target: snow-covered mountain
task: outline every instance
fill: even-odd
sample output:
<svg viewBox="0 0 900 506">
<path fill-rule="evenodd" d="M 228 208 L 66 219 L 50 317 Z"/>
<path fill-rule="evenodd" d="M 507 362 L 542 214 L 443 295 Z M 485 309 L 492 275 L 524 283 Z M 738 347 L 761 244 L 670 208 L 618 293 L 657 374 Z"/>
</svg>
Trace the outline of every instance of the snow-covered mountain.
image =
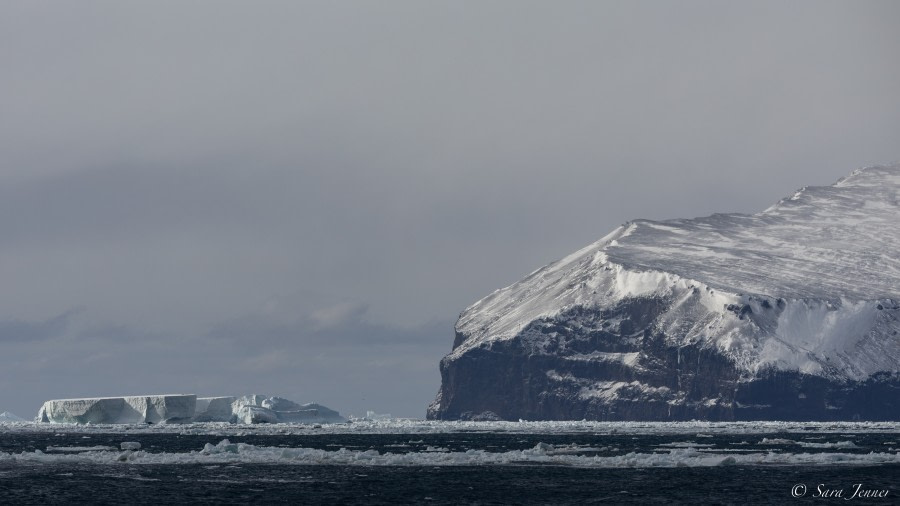
<svg viewBox="0 0 900 506">
<path fill-rule="evenodd" d="M 806 187 L 759 214 L 716 214 L 704 218 L 661 221 L 638 220 L 627 223 L 600 240 L 471 305 L 459 317 L 453 351 L 441 361 L 442 387 L 428 414 L 431 418 L 580 419 L 848 419 L 856 417 L 900 420 L 900 165 L 863 168 L 827 187 Z"/>
</svg>

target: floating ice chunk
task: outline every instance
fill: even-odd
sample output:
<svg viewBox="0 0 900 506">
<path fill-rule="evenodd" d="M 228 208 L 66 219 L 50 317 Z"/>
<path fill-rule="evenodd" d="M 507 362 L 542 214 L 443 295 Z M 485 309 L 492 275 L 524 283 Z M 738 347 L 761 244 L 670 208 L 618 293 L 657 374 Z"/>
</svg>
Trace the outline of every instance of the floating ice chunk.
<svg viewBox="0 0 900 506">
<path fill-rule="evenodd" d="M 380 414 L 371 410 L 367 410 L 365 418 L 366 420 L 377 421 L 388 421 L 392 418 L 390 414 Z"/>
<path fill-rule="evenodd" d="M 793 440 L 781 438 L 764 438 L 758 443 L 761 445 L 786 445 L 797 444 L 797 442 Z"/>
<path fill-rule="evenodd" d="M 858 445 L 851 441 L 839 441 L 832 443 L 821 443 L 799 442 L 797 444 L 805 448 L 817 448 L 840 449 L 853 449 L 860 448 Z"/>
<path fill-rule="evenodd" d="M 140 450 L 141 446 L 141 442 L 121 442 L 120 446 L 122 450 L 129 450 L 133 451 Z"/>
<path fill-rule="evenodd" d="M 251 424 L 260 423 L 340 423 L 346 421 L 338 412 L 318 404 L 310 403 L 302 405 L 280 397 L 267 397 L 259 395 L 243 396 L 233 402 L 232 409 L 238 422 Z"/>
<path fill-rule="evenodd" d="M 102 445 L 97 445 L 93 446 L 88 446 L 84 447 L 76 446 L 50 446 L 46 448 L 46 453 L 51 453 L 55 452 L 60 453 L 76 453 L 94 451 L 92 452 L 101 451 L 110 451 L 115 449 L 113 447 Z"/>
<path fill-rule="evenodd" d="M 237 409 L 236 415 L 238 422 L 246 424 L 269 423 L 278 423 L 279 421 L 277 414 L 273 411 L 268 409 L 255 406 L 243 406 Z"/>
</svg>

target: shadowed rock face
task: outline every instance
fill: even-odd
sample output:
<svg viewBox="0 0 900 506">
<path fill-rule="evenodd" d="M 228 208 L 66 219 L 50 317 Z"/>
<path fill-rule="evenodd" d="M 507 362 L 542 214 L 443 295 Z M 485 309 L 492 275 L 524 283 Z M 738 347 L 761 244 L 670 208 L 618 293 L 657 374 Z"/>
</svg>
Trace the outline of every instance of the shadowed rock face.
<svg viewBox="0 0 900 506">
<path fill-rule="evenodd" d="M 438 400 L 428 409 L 430 419 L 581 420 L 735 420 L 900 420 L 900 374 L 881 373 L 862 381 L 838 381 L 794 371 L 781 371 L 771 368 L 750 377 L 714 347 L 695 344 L 673 345 L 664 334 L 653 333 L 653 315 L 666 307 L 660 300 L 633 300 L 618 309 L 596 312 L 578 309 L 555 318 L 532 323 L 519 337 L 474 349 L 455 360 L 447 358 L 441 362 L 442 385 Z M 622 316 L 619 329 L 589 327 L 578 323 L 603 321 Z M 547 336 L 545 349 L 537 350 L 528 340 L 533 331 Z"/>
<path fill-rule="evenodd" d="M 900 309 L 894 280 L 900 273 L 896 219 L 900 217 L 900 166 L 858 170 L 832 187 L 807 188 L 758 215 L 718 215 L 707 219 L 628 223 L 602 240 L 491 295 L 464 311 L 457 325 L 453 351 L 441 361 L 442 386 L 427 415 L 431 419 L 626 420 L 900 420 Z"/>
</svg>

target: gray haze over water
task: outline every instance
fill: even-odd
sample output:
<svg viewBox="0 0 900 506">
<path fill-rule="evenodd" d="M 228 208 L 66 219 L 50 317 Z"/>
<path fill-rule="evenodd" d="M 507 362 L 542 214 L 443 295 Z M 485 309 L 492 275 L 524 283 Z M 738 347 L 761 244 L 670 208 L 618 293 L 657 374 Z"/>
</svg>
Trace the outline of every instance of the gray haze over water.
<svg viewBox="0 0 900 506">
<path fill-rule="evenodd" d="M 856 167 L 900 159 L 900 3 L 894 2 L 312 2 L 5 2 L 0 7 L 0 407 L 30 418 L 44 399 L 182 391 L 205 395 L 263 393 L 320 402 L 351 415 L 369 410 L 421 417 L 439 385 L 438 360 L 451 348 L 454 319 L 467 304 L 602 236 L 627 219 L 690 217 L 717 212 L 762 210 L 800 186 L 830 184 Z"/>
</svg>

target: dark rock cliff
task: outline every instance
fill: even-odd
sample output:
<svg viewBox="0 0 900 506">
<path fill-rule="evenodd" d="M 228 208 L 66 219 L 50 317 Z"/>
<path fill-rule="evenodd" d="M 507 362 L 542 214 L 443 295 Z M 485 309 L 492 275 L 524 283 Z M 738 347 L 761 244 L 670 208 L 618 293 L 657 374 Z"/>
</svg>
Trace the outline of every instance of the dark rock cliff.
<svg viewBox="0 0 900 506">
<path fill-rule="evenodd" d="M 429 419 L 470 420 L 531 420 L 670 421 L 700 419 L 715 421 L 748 420 L 900 420 L 900 375 L 883 373 L 861 381 L 838 381 L 792 371 L 782 371 L 772 368 L 750 377 L 728 358 L 711 346 L 667 344 L 667 336 L 653 332 L 654 320 L 664 306 L 659 300 L 635 300 L 611 310 L 595 311 L 579 308 L 560 316 L 532 323 L 515 339 L 481 345 L 455 360 L 447 358 L 440 363 L 442 386 L 436 402 L 428 410 Z M 547 346 L 536 350 L 531 337 L 537 332 L 546 338 Z M 622 355 L 635 357 L 631 365 L 618 360 Z M 617 328 L 602 323 L 619 318 Z M 457 346 L 465 339 L 457 334 Z"/>
</svg>

